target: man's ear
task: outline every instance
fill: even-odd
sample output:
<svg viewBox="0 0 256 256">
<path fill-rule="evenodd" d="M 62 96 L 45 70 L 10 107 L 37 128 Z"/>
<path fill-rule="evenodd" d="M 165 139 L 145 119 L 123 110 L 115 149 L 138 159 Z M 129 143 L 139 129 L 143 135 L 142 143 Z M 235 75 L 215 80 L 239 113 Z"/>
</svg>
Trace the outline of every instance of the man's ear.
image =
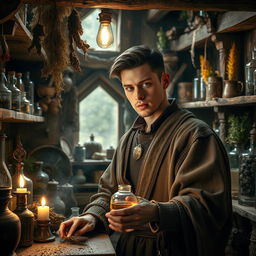
<svg viewBox="0 0 256 256">
<path fill-rule="evenodd" d="M 164 87 L 163 88 L 165 89 L 169 86 L 170 82 L 170 75 L 167 73 L 162 73 L 162 75 L 161 79 Z"/>
</svg>

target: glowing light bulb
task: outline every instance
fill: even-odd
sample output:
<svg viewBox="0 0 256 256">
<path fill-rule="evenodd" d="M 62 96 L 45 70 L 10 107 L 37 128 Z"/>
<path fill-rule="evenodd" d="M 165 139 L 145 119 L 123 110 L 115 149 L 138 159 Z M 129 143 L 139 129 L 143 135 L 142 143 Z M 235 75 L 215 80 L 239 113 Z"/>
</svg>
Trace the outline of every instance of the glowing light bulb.
<svg viewBox="0 0 256 256">
<path fill-rule="evenodd" d="M 110 47 L 113 43 L 114 39 L 113 36 L 113 32 L 111 26 L 111 13 L 103 9 L 99 15 L 99 18 L 100 24 L 96 40 L 98 45 L 102 48 L 106 48 Z"/>
</svg>

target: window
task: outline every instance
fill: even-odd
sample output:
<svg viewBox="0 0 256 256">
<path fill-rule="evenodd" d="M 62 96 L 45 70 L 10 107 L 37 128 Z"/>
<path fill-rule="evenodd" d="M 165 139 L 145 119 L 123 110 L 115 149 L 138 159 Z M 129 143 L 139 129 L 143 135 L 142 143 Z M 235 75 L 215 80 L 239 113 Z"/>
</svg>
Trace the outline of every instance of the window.
<svg viewBox="0 0 256 256">
<path fill-rule="evenodd" d="M 112 46 L 108 48 L 104 49 L 99 47 L 96 42 L 96 38 L 99 27 L 100 24 L 98 18 L 98 14 L 102 11 L 99 9 L 95 9 L 91 11 L 83 18 L 82 23 L 82 25 L 84 32 L 83 36 L 82 34 L 82 39 L 88 41 L 86 42 L 90 45 L 90 49 L 98 50 L 103 51 L 117 51 L 118 38 L 117 27 L 117 16 L 112 10 L 112 19 L 111 24 L 114 38 L 114 42 Z"/>
<path fill-rule="evenodd" d="M 112 97 L 99 85 L 91 93 L 80 102 L 79 111 L 80 119 L 80 139 L 79 137 L 80 145 L 88 141 L 91 134 L 93 133 L 95 136 L 95 141 L 100 142 L 104 149 L 108 148 L 112 146 L 116 148 L 118 140 L 118 102 Z"/>
</svg>

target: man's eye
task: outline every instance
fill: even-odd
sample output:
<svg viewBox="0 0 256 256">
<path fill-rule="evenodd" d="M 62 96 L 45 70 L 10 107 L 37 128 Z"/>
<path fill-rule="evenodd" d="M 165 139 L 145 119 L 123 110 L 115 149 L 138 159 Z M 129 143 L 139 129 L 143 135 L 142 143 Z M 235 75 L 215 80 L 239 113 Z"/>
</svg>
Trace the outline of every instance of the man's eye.
<svg viewBox="0 0 256 256">
<path fill-rule="evenodd" d="M 143 87 L 150 87 L 151 85 L 151 83 L 149 82 L 145 82 L 147 83 L 143 83 Z"/>
<path fill-rule="evenodd" d="M 134 89 L 131 87 L 125 87 L 125 90 L 128 91 L 132 91 Z"/>
</svg>

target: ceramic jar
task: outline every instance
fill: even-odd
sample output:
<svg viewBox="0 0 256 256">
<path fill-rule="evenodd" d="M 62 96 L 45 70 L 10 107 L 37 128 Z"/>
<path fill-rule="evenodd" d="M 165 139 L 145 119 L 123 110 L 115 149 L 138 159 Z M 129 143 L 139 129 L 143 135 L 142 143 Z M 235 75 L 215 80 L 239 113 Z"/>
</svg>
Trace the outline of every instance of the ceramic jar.
<svg viewBox="0 0 256 256">
<path fill-rule="evenodd" d="M 209 78 L 208 76 L 208 83 L 204 86 L 206 86 L 206 100 L 212 100 L 216 98 L 221 98 L 222 96 L 222 81 L 221 77 L 214 76 L 210 76 Z"/>
<path fill-rule="evenodd" d="M 86 153 L 85 154 L 86 150 L 85 147 L 79 144 L 75 146 L 74 151 L 74 155 L 73 153 L 74 159 L 75 161 L 79 161 L 80 162 L 84 161 Z"/>
<path fill-rule="evenodd" d="M 225 80 L 224 82 L 224 86 L 222 96 L 223 98 L 227 98 L 236 97 L 242 95 L 243 95 L 244 90 L 244 86 L 242 82 L 238 81 Z"/>
<path fill-rule="evenodd" d="M 86 149 L 86 159 L 92 159 L 92 155 L 96 152 L 101 152 L 102 150 L 102 145 L 99 143 L 94 141 L 94 136 L 92 133 L 90 137 L 90 142 L 86 142 L 84 145 Z"/>
</svg>

